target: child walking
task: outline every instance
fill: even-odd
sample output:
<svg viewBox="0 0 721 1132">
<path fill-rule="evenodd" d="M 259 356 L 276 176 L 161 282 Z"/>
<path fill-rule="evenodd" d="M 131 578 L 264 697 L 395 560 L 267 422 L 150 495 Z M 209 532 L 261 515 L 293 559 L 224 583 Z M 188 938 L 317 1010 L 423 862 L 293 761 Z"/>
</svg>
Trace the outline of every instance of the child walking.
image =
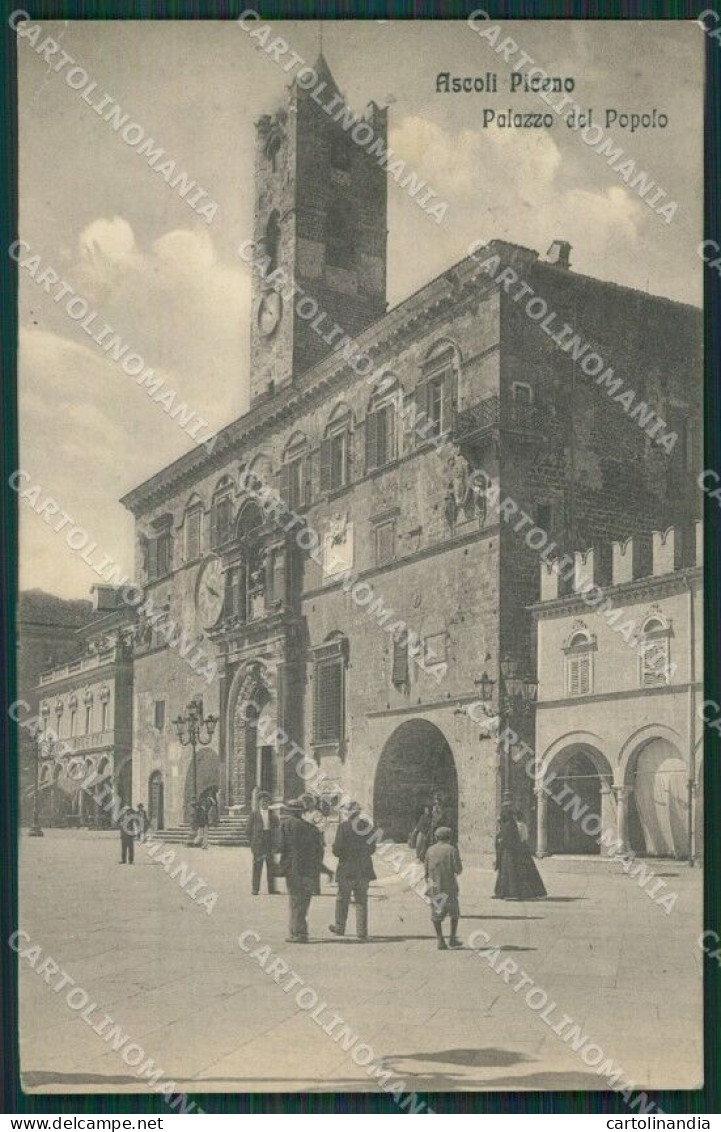
<svg viewBox="0 0 721 1132">
<path fill-rule="evenodd" d="M 426 890 L 431 906 L 431 918 L 435 928 L 439 950 L 458 948 L 463 944 L 457 937 L 458 921 L 460 916 L 457 877 L 462 871 L 462 865 L 458 849 L 450 843 L 452 832 L 449 827 L 441 826 L 435 830 L 436 842 L 428 848 L 425 860 Z M 447 945 L 443 935 L 442 922 L 448 914 L 450 918 L 450 936 Z"/>
</svg>

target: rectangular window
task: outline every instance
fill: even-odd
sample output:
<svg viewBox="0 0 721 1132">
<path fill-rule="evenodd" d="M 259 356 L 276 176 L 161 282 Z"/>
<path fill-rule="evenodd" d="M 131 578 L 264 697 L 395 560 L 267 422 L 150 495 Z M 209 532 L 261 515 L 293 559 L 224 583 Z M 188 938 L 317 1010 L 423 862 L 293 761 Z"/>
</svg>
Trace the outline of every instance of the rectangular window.
<svg viewBox="0 0 721 1132">
<path fill-rule="evenodd" d="M 157 730 L 162 730 L 165 725 L 165 700 L 159 700 L 154 702 L 154 725 Z"/>
<path fill-rule="evenodd" d="M 186 540 L 185 553 L 186 561 L 192 561 L 199 557 L 201 552 L 201 533 L 202 509 L 199 507 L 189 511 L 186 516 Z"/>
<path fill-rule="evenodd" d="M 104 732 L 108 730 L 108 702 L 101 702 L 101 731 Z"/>
<path fill-rule="evenodd" d="M 315 668 L 314 697 L 314 740 L 316 744 L 337 743 L 342 741 L 344 734 L 344 666 L 342 658 L 318 661 Z"/>
<path fill-rule="evenodd" d="M 90 734 L 92 727 L 92 705 L 86 705 L 85 714 L 85 734 Z"/>
<path fill-rule="evenodd" d="M 75 709 L 70 710 L 69 725 L 69 733 L 72 738 L 76 733 L 76 716 L 77 714 Z"/>
<path fill-rule="evenodd" d="M 381 566 L 394 560 L 395 556 L 395 519 L 378 524 L 374 529 L 375 541 L 375 558 L 377 566 Z"/>
</svg>

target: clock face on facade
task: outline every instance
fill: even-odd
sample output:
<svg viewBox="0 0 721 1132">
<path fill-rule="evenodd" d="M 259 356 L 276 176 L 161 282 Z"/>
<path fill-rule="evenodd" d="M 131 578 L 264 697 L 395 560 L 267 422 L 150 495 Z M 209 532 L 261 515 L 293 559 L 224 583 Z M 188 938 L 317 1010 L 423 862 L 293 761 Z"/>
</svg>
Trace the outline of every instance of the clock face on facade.
<svg viewBox="0 0 721 1132">
<path fill-rule="evenodd" d="M 196 595 L 196 603 L 199 619 L 203 628 L 210 629 L 217 624 L 222 614 L 224 602 L 224 582 L 221 561 L 216 557 L 211 557 L 206 561 L 201 570 L 198 581 Z"/>
<path fill-rule="evenodd" d="M 277 327 L 281 317 L 282 311 L 282 300 L 280 294 L 275 291 L 270 291 L 265 294 L 261 298 L 258 310 L 258 325 L 261 335 L 265 337 L 271 335 Z"/>
</svg>

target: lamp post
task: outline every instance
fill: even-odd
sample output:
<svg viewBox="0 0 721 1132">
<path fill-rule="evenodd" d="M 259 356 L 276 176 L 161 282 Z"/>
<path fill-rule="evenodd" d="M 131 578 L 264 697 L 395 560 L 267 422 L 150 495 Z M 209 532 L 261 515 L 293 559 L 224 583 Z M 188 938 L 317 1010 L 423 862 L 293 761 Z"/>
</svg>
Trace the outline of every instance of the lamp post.
<svg viewBox="0 0 721 1132">
<path fill-rule="evenodd" d="M 507 657 L 501 661 L 497 711 L 499 723 L 499 743 L 500 745 L 501 724 L 511 712 L 526 714 L 531 711 L 536 701 L 538 686 L 538 681 L 530 677 L 519 673 L 517 662 L 513 658 Z M 498 752 L 498 772 L 500 776 L 501 798 L 510 793 L 510 750 L 507 742 Z M 490 705 L 493 699 L 493 690 L 496 683 L 485 673 L 475 682 L 480 688 L 480 695 L 482 703 Z"/>
<path fill-rule="evenodd" d="M 201 697 L 196 697 L 187 704 L 185 716 L 179 716 L 173 721 L 176 728 L 179 740 L 182 746 L 191 746 L 192 752 L 192 781 L 193 787 L 191 799 L 191 815 L 194 814 L 197 801 L 197 746 L 208 746 L 212 740 L 218 717 L 214 715 L 203 716 L 203 705 Z M 189 845 L 193 844 L 192 840 Z"/>
<path fill-rule="evenodd" d="M 33 816 L 33 823 L 29 831 L 29 836 L 34 837 L 44 837 L 44 832 L 40 825 L 39 804 L 39 779 L 40 761 L 43 756 L 43 748 L 48 742 L 43 732 L 39 732 L 35 740 L 34 779 Z"/>
</svg>

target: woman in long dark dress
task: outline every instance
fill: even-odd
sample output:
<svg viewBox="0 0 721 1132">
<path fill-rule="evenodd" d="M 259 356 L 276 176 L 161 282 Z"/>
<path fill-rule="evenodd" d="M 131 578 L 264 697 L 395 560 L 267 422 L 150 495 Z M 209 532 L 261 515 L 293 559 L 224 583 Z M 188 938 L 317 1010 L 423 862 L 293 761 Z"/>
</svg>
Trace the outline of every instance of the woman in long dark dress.
<svg viewBox="0 0 721 1132">
<path fill-rule="evenodd" d="M 529 845 L 521 836 L 512 806 L 507 803 L 502 806 L 499 828 L 496 838 L 496 862 L 497 876 L 494 894 L 494 898 L 510 900 L 532 900 L 545 897 L 547 893 L 530 851 Z"/>
</svg>

